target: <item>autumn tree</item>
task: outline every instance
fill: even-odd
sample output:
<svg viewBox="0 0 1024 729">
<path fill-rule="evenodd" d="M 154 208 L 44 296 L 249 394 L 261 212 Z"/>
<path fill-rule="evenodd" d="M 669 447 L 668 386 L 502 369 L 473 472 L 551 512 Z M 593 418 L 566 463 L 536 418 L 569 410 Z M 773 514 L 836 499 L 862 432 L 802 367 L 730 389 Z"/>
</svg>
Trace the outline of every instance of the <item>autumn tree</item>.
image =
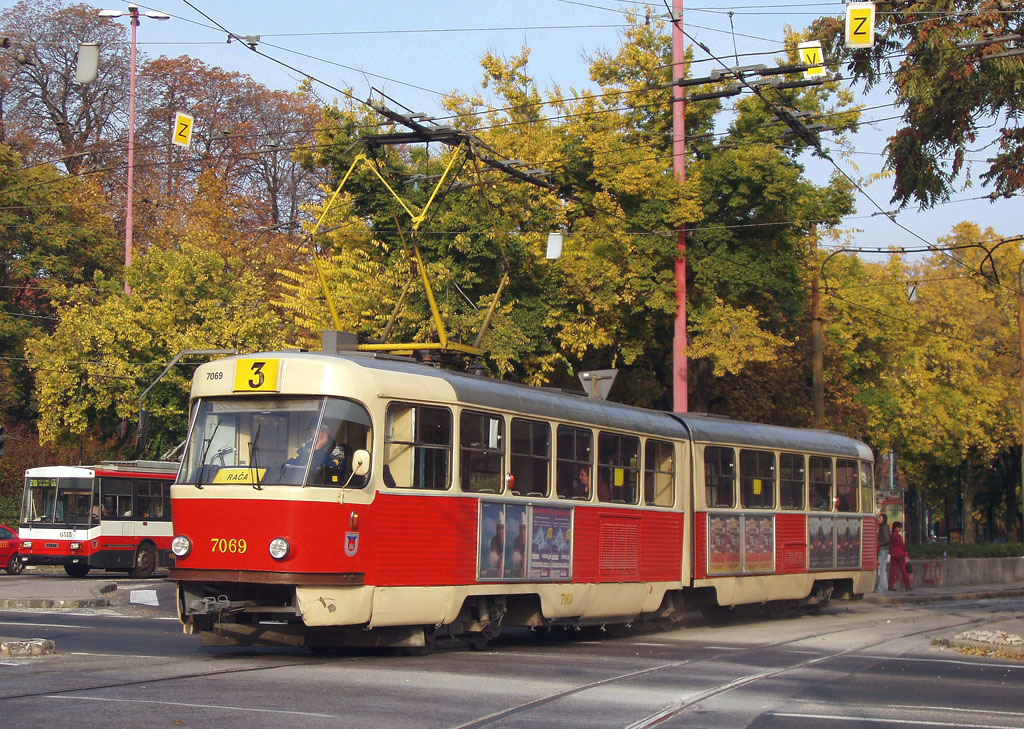
<svg viewBox="0 0 1024 729">
<path fill-rule="evenodd" d="M 35 337 L 28 342 L 30 365 L 35 375 L 40 406 L 39 434 L 43 443 L 60 443 L 97 427 L 108 434 L 117 432 L 122 420 L 136 421 L 139 396 L 178 352 L 185 350 L 227 348 L 245 351 L 280 348 L 288 337 L 287 328 L 269 311 L 261 282 L 236 257 L 226 258 L 210 249 L 210 241 L 200 230 L 182 239 L 175 249 L 152 248 L 126 271 L 131 293 L 125 293 L 121 281 L 98 273 L 91 285 L 68 287 L 57 293 L 59 324 L 53 332 Z M 155 456 L 184 439 L 192 365 L 185 363 L 170 372 L 148 395 L 144 405 L 150 415 L 148 455 Z M 120 443 L 122 454 L 131 452 L 130 443 Z"/>
<path fill-rule="evenodd" d="M 625 365 L 618 398 L 648 405 L 666 403 L 674 292 L 675 229 L 684 222 L 708 227 L 708 210 L 716 201 L 724 207 L 712 210 L 719 237 L 694 241 L 695 322 L 706 327 L 709 358 L 731 344 L 715 335 L 724 305 L 746 333 L 762 331 L 767 349 L 777 349 L 786 316 L 802 309 L 802 259 L 811 222 L 837 220 L 850 206 L 849 188 L 839 181 L 820 191 L 801 177 L 800 145 L 755 127 L 771 118 L 771 109 L 752 104 L 744 111 L 728 146 L 707 142 L 700 150 L 721 163 L 693 161 L 689 184 L 680 187 L 671 171 L 669 37 L 665 25 L 632 23 L 619 50 L 594 54 L 591 71 L 599 89 L 540 92 L 528 72 L 528 50 L 512 58 L 483 57 L 484 85 L 494 96 L 488 112 L 480 94 L 454 95 L 446 102 L 456 126 L 477 136 L 489 150 L 547 171 L 551 191 L 462 166 L 457 180 L 470 187 L 448 193 L 421 239 L 425 258 L 443 292 L 441 306 L 463 339 L 472 338 L 507 271 L 511 273 L 486 340 L 493 368 L 504 377 L 572 386 L 578 369 Z M 354 226 L 350 235 L 374 242 L 364 255 L 390 261 L 383 269 L 400 273 L 353 285 L 337 281 L 335 290 L 378 302 L 371 313 L 361 309 L 346 313 L 378 334 L 413 273 L 398 235 L 383 233 L 394 229 L 387 192 L 373 175 L 358 174 L 347 185 Z M 431 155 L 419 148 L 374 151 L 381 170 L 403 185 L 397 188 L 420 204 L 453 152 Z M 352 140 L 382 120 L 354 105 L 334 111 L 335 129 L 320 136 L 322 155 L 339 179 L 353 159 Z M 711 140 L 719 103 L 691 105 L 688 119 L 693 135 Z M 745 287 L 735 286 L 736 270 L 713 265 L 730 245 L 736 257 L 760 258 Z M 796 217 L 806 221 L 760 237 L 731 232 L 725 226 L 741 218 L 766 227 Z M 406 337 L 425 337 L 430 320 L 422 299 L 407 303 Z M 307 295 L 296 292 L 291 302 L 314 322 L 317 294 L 309 271 Z M 837 90 L 832 88 L 779 99 L 817 109 Z M 560 260 L 544 260 L 544 244 L 550 230 L 562 230 L 565 242 Z M 751 361 L 746 340 L 727 356 L 739 369 Z M 735 184 L 732 200 L 706 181 L 708 174 Z M 345 258 L 356 255 L 340 237 L 324 251 Z"/>
<path fill-rule="evenodd" d="M 886 167 L 894 172 L 894 201 L 903 207 L 914 201 L 928 208 L 948 199 L 958 188 L 971 148 L 983 143 L 992 150 L 980 178 L 994 187 L 995 195 L 1016 195 L 1024 185 L 1024 132 L 1019 128 L 1021 77 L 1024 64 L 1011 39 L 1021 32 L 1019 3 L 996 0 L 944 0 L 940 2 L 910 2 L 879 6 L 875 44 L 872 48 L 851 50 L 844 47 L 844 18 L 825 17 L 811 27 L 811 36 L 825 41 L 827 57 L 863 87 L 892 89 L 897 107 L 902 111 L 902 124 L 886 145 Z"/>
<path fill-rule="evenodd" d="M 908 479 L 935 508 L 962 497 L 965 539 L 974 540 L 974 505 L 990 475 L 995 473 L 1004 454 L 1015 451 L 1019 440 L 1019 408 L 1016 384 L 1018 352 L 1005 344 L 1016 338 L 1016 314 L 1013 294 L 994 277 L 992 271 L 1016 271 L 1020 253 L 1008 248 L 996 251 L 995 261 L 989 253 L 1001 239 L 966 222 L 941 240 L 938 250 L 921 261 L 907 261 L 895 254 L 886 263 L 867 263 L 851 255 L 831 255 L 823 268 L 828 286 L 825 300 L 827 393 L 832 416 L 840 421 L 858 422 L 868 441 L 880 449 L 894 449 Z M 917 287 L 914 302 L 905 295 L 910 283 Z"/>
<path fill-rule="evenodd" d="M 306 93 L 271 90 L 242 73 L 226 71 L 186 56 L 172 59 L 162 57 L 147 63 L 139 73 L 140 102 L 137 162 L 139 166 L 137 180 L 143 221 L 155 227 L 175 220 L 178 206 L 195 198 L 199 175 L 211 172 L 225 182 L 227 194 L 246 199 L 246 204 L 224 212 L 236 227 L 255 236 L 261 228 L 294 233 L 300 232 L 301 204 L 317 197 L 319 185 L 324 181 L 323 169 L 301 164 L 299 152 L 311 143 L 323 112 L 319 102 Z M 172 145 L 171 130 L 177 111 L 194 116 L 192 146 L 187 150 Z"/>
<path fill-rule="evenodd" d="M 34 163 L 51 159 L 73 174 L 115 162 L 112 152 L 122 150 L 127 114 L 129 46 L 124 26 L 98 16 L 96 9 L 83 4 L 66 5 L 58 0 L 40 0 L 34 3 L 23 0 L 0 13 L 0 33 L 12 39 L 14 46 L 0 53 L 0 139 Z M 100 43 L 100 59 L 97 80 L 85 85 L 75 82 L 78 47 L 83 42 Z"/>
</svg>

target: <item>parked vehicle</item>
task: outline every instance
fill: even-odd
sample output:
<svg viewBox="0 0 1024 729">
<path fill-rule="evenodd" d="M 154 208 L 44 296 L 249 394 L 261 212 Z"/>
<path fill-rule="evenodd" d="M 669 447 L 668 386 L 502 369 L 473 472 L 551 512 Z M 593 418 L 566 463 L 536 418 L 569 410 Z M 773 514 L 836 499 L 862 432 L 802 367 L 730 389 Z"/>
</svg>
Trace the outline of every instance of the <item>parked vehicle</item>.
<svg viewBox="0 0 1024 729">
<path fill-rule="evenodd" d="M 24 569 L 24 564 L 20 561 L 19 552 L 21 545 L 21 541 L 18 535 L 12 530 L 0 524 L 0 563 L 9 575 L 19 575 Z"/>
</svg>

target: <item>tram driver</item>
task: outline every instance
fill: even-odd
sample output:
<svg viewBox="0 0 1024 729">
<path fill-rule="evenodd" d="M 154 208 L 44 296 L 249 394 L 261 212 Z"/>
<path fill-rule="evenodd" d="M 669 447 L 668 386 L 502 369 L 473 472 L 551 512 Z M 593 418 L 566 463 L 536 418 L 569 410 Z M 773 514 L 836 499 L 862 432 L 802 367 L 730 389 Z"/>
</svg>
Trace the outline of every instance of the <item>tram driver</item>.
<svg viewBox="0 0 1024 729">
<path fill-rule="evenodd" d="M 285 462 L 285 466 L 297 466 L 304 467 L 307 461 L 312 458 L 310 466 L 310 482 L 343 485 L 346 474 L 346 468 L 348 464 L 347 451 L 347 446 L 343 444 L 337 444 L 333 437 L 330 426 L 324 424 L 316 431 L 315 435 L 302 444 L 294 457 Z"/>
</svg>

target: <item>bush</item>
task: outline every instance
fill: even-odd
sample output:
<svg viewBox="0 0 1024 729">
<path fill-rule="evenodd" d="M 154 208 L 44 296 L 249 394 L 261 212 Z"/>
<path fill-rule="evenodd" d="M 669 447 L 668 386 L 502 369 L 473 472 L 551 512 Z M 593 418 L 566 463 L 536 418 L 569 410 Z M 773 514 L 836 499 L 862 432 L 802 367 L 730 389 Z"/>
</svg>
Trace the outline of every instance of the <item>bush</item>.
<svg viewBox="0 0 1024 729">
<path fill-rule="evenodd" d="M 16 496 L 0 496 L 0 524 L 4 524 L 11 527 L 16 530 L 18 525 L 20 508 L 20 498 Z"/>
<path fill-rule="evenodd" d="M 936 543 L 907 545 L 911 558 L 976 558 L 1015 557 L 1024 556 L 1024 543 L 1015 542 L 1013 543 L 985 543 L 975 544 L 953 543 L 946 544 Z"/>
</svg>

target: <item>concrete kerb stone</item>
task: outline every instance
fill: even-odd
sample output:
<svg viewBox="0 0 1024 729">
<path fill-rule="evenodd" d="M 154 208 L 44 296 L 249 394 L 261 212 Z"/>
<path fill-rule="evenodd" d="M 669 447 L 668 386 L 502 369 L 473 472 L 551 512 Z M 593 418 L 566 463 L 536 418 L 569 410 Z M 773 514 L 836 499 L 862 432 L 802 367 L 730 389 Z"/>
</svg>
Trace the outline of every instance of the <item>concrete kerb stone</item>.
<svg viewBox="0 0 1024 729">
<path fill-rule="evenodd" d="M 935 643 L 943 646 L 960 649 L 964 648 L 996 652 L 1002 654 L 1019 657 L 1024 655 L 1024 638 L 1015 634 L 1010 634 L 1000 630 L 968 630 L 951 637 L 937 639 Z"/>
<path fill-rule="evenodd" d="M 45 655 L 52 655 L 55 651 L 55 645 L 52 640 L 35 638 L 37 639 L 17 640 L 10 640 L 0 639 L 0 657 L 33 657 Z"/>
<path fill-rule="evenodd" d="M 885 605 L 916 604 L 935 602 L 947 602 L 1003 598 L 1024 597 L 1024 589 L 1009 589 L 1007 590 L 997 590 L 945 593 L 931 593 L 927 591 L 915 592 L 892 591 L 888 593 L 870 593 L 865 595 L 864 599 L 869 602 Z"/>
<path fill-rule="evenodd" d="M 0 608 L 9 609 L 69 609 L 92 608 L 101 608 L 110 606 L 110 600 L 106 598 L 74 599 L 19 598 L 12 599 L 0 599 Z"/>
</svg>

